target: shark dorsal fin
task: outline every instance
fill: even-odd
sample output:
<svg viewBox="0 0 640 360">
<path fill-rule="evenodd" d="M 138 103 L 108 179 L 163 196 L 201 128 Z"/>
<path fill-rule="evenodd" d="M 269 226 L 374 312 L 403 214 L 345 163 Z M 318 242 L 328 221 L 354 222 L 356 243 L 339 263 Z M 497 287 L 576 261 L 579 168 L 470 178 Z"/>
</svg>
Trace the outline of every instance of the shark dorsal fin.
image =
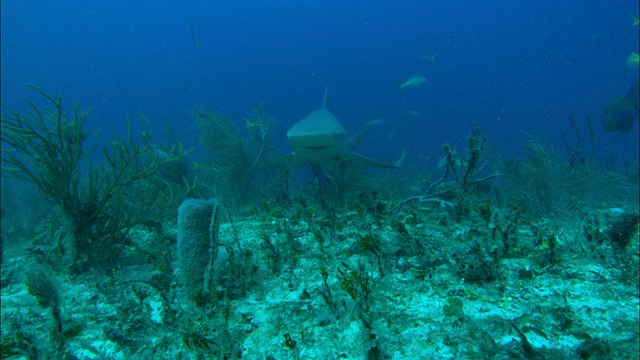
<svg viewBox="0 0 640 360">
<path fill-rule="evenodd" d="M 328 86 L 325 86 L 325 90 L 323 102 L 323 109 L 326 109 L 326 103 L 328 88 Z"/>
</svg>

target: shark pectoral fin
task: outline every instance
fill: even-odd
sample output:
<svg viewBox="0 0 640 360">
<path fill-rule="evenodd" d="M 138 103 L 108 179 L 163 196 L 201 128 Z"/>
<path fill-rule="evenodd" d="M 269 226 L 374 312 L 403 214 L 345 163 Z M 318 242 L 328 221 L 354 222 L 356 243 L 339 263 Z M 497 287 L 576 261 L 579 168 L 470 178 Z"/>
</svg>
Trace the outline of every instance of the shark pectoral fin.
<svg viewBox="0 0 640 360">
<path fill-rule="evenodd" d="M 351 155 L 356 161 L 360 161 L 362 163 L 366 165 L 385 168 L 398 169 L 397 165 L 390 164 L 369 158 L 355 153 L 351 153 Z"/>
<path fill-rule="evenodd" d="M 409 152 L 405 149 L 404 148 L 402 154 L 400 157 L 394 164 L 396 168 L 401 168 L 408 153 Z"/>
</svg>

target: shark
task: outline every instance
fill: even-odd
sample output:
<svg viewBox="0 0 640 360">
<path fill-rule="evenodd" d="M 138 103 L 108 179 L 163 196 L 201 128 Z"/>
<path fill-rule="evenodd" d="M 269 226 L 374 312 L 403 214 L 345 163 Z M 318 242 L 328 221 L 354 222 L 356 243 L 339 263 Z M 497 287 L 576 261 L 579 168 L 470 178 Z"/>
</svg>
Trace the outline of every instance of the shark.
<svg viewBox="0 0 640 360">
<path fill-rule="evenodd" d="M 375 120 L 365 126 L 365 128 L 356 135 L 356 139 L 350 139 L 345 129 L 340 122 L 326 107 L 326 89 L 322 108 L 314 111 L 292 126 L 287 132 L 288 141 L 293 150 L 289 160 L 294 164 L 327 166 L 335 164 L 336 160 L 342 158 L 352 159 L 367 165 L 385 168 L 398 168 L 398 166 L 369 158 L 353 152 L 353 148 L 358 144 L 370 126 L 380 123 L 380 120 Z"/>
</svg>

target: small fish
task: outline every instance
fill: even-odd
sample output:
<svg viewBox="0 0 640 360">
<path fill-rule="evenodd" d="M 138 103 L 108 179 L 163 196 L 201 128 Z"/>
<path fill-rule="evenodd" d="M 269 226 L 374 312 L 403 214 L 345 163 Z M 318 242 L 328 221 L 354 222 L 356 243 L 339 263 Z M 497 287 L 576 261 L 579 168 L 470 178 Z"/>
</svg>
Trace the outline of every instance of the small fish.
<svg viewBox="0 0 640 360">
<path fill-rule="evenodd" d="M 416 110 L 405 110 L 404 113 L 413 117 L 415 117 L 417 118 L 422 116 L 421 113 Z"/>
<path fill-rule="evenodd" d="M 632 14 L 629 15 L 633 18 L 634 21 L 632 25 L 635 26 L 639 26 L 640 24 L 640 19 Z"/>
<path fill-rule="evenodd" d="M 193 170 L 199 170 L 207 168 L 203 165 L 195 161 L 192 161 L 193 166 Z"/>
<path fill-rule="evenodd" d="M 396 130 L 394 128 L 389 134 L 387 137 L 386 141 L 389 142 L 390 142 L 395 138 L 396 134 Z"/>
<path fill-rule="evenodd" d="M 421 55 L 421 57 L 422 59 L 430 62 L 434 62 L 436 58 L 438 55 L 438 53 L 437 53 L 433 55 L 429 55 L 425 54 Z"/>
<path fill-rule="evenodd" d="M 633 124 L 637 117 L 638 109 L 639 105 L 638 100 L 638 82 L 635 82 L 629 89 L 625 96 L 614 98 L 603 111 L 602 123 L 605 130 L 612 133 L 625 134 L 631 132 L 634 126 Z"/>
<path fill-rule="evenodd" d="M 373 126 L 382 124 L 386 122 L 386 120 L 381 118 L 376 118 L 372 120 L 365 124 L 366 125 L 364 126 L 368 128 Z"/>
<path fill-rule="evenodd" d="M 84 17 L 91 17 L 98 14 L 98 11 L 92 10 L 87 12 L 82 15 Z"/>
<path fill-rule="evenodd" d="M 639 54 L 634 52 L 632 52 L 627 59 L 626 63 L 627 67 L 632 68 L 637 68 L 639 65 Z"/>
<path fill-rule="evenodd" d="M 200 41 L 197 37 L 194 30 L 193 31 L 193 27 L 189 26 L 189 33 L 191 38 L 195 45 L 200 45 Z"/>
<path fill-rule="evenodd" d="M 421 76 L 415 76 L 413 77 L 412 77 L 404 83 L 400 85 L 400 90 L 401 90 L 406 87 L 410 86 L 414 86 L 415 87 L 420 86 L 426 82 L 426 78 L 425 78 Z"/>
</svg>

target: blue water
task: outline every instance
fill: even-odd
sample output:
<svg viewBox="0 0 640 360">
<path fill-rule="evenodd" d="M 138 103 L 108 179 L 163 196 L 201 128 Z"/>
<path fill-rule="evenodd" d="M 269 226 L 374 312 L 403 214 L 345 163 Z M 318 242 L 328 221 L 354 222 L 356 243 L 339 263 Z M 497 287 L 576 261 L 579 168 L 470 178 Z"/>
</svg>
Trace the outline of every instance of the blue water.
<svg viewBox="0 0 640 360">
<path fill-rule="evenodd" d="M 152 120 L 159 139 L 165 118 L 172 118 L 173 125 L 187 142 L 195 146 L 197 137 L 188 109 L 199 103 L 224 113 L 239 122 L 260 100 L 279 122 L 274 140 L 283 151 L 289 151 L 285 135 L 287 128 L 321 105 L 324 89 L 328 87 L 328 107 L 351 133 L 373 118 L 387 119 L 359 148 L 359 152 L 393 162 L 404 148 L 409 149 L 409 161 L 438 158 L 443 141 L 462 147 L 471 120 L 479 124 L 500 153 L 506 156 L 520 152 L 530 133 L 540 135 L 562 148 L 558 127 L 571 128 L 565 116 L 573 112 L 586 135 L 586 115 L 591 115 L 596 123 L 598 156 L 611 146 L 620 159 L 638 159 L 637 120 L 633 132 L 622 136 L 606 133 L 599 125 L 600 113 L 612 98 L 623 95 L 637 78 L 637 69 L 624 66 L 631 51 L 638 52 L 638 27 L 633 27 L 631 14 L 638 15 L 637 0 L 535 1 L 478 0 L 446 1 L 188 1 L 51 1 L 2 1 L 2 102 L 23 110 L 22 96 L 37 98 L 24 84 L 33 83 L 50 93 L 62 95 L 69 107 L 74 102 L 94 109 L 86 128 L 102 128 L 101 138 L 125 129 L 127 115 L 135 118 L 140 111 Z M 428 81 L 423 86 L 399 91 L 399 85 L 413 75 L 423 75 Z M 433 62 L 423 60 L 421 54 L 438 54 Z M 409 116 L 405 111 L 419 111 L 420 117 Z M 196 45 L 190 34 L 190 27 L 200 43 Z"/>
</svg>

